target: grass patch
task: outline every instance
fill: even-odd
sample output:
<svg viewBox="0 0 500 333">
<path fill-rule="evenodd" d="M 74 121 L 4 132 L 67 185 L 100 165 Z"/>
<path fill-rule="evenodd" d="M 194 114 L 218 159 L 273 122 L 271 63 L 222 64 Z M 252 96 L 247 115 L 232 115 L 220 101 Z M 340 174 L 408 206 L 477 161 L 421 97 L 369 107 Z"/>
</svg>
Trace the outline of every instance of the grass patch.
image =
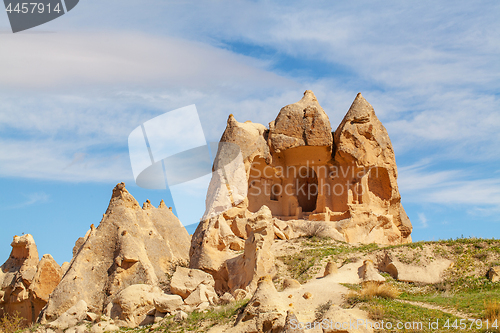
<svg viewBox="0 0 500 333">
<path fill-rule="evenodd" d="M 489 302 L 485 302 L 485 306 L 484 317 L 485 320 L 488 320 L 489 323 L 495 323 L 500 326 L 500 303 L 497 301 L 487 301 Z M 499 328 L 498 327 L 495 331 L 500 332 Z"/>
<path fill-rule="evenodd" d="M 475 326 L 469 329 L 470 322 L 467 322 L 467 326 L 464 330 L 451 327 L 454 321 L 459 322 L 461 318 L 436 310 L 428 309 L 384 298 L 374 298 L 366 304 L 362 308 L 369 312 L 370 316 L 380 316 L 381 312 L 385 323 L 390 322 L 393 328 L 392 330 L 378 330 L 378 332 L 410 332 L 414 333 L 419 332 L 470 332 L 480 332 Z M 403 328 L 395 330 L 398 324 Z M 449 328 L 443 327 L 448 323 Z M 373 314 L 374 308 L 377 312 Z M 436 327 L 436 321 L 438 326 Z"/>
<path fill-rule="evenodd" d="M 342 242 L 336 242 L 332 243 L 331 240 L 327 241 L 325 239 L 317 237 L 311 237 L 303 241 L 304 247 L 309 247 L 295 254 L 283 256 L 278 258 L 280 260 L 287 266 L 287 270 L 290 274 L 292 278 L 297 279 L 300 283 L 304 283 L 312 278 L 320 268 L 316 266 L 325 259 L 331 257 L 343 259 L 344 264 L 358 260 L 351 254 L 365 254 L 379 249 L 378 245 L 373 243 L 355 247 Z"/>
<path fill-rule="evenodd" d="M 243 310 L 249 301 L 248 299 L 245 299 L 204 312 L 195 311 L 188 314 L 188 318 L 181 322 L 176 322 L 173 320 L 173 316 L 166 317 L 157 329 L 153 331 L 160 332 L 203 332 L 216 325 L 226 324 L 235 320 L 237 315 Z"/>
</svg>

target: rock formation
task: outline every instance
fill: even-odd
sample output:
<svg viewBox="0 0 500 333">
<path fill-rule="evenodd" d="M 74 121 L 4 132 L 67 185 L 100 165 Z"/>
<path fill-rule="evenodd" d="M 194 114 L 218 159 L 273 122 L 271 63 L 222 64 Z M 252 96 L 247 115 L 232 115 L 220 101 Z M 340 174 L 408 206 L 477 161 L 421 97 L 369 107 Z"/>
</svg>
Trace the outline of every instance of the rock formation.
<svg viewBox="0 0 500 333">
<path fill-rule="evenodd" d="M 62 275 L 62 270 L 52 257 L 46 253 L 39 262 L 37 247 L 31 234 L 27 234 L 22 236 L 15 236 L 11 245 L 12 251 L 9 258 L 0 268 L 0 318 L 5 314 L 13 315 L 17 312 L 27 323 L 34 322 L 42 309 L 46 304 L 50 295 L 61 279 Z"/>
<path fill-rule="evenodd" d="M 270 276 L 266 276 L 259 281 L 257 290 L 242 313 L 238 317 L 235 324 L 234 332 L 279 332 L 285 325 L 288 307 L 286 301 L 282 300 L 273 283 Z"/>
<path fill-rule="evenodd" d="M 382 283 L 386 281 L 384 277 L 379 273 L 377 269 L 376 269 L 373 261 L 369 259 L 368 259 L 363 262 L 363 266 L 361 266 L 360 270 L 361 270 L 360 274 L 363 281 L 364 282 L 373 282 Z"/>
<path fill-rule="evenodd" d="M 275 234 L 273 225 L 271 221 L 262 220 L 255 223 L 247 225 L 248 233 L 248 237 L 245 243 L 244 253 L 226 262 L 226 266 L 228 271 L 228 288 L 233 292 L 238 289 L 244 289 L 248 287 L 251 291 L 256 290 L 258 279 L 263 276 L 269 275 L 273 276 L 275 272 L 274 257 L 271 251 L 271 247 L 274 241 Z"/>
<path fill-rule="evenodd" d="M 244 289 L 265 274 L 258 269 L 253 271 L 252 278 L 234 277 L 235 267 L 250 267 L 246 249 L 250 246 L 249 241 L 251 226 L 258 220 L 266 221 L 272 225 L 274 238 L 285 239 L 307 235 L 316 235 L 352 243 L 401 244 L 411 242 L 412 226 L 402 206 L 397 184 L 397 170 L 394 153 L 387 131 L 376 116 L 372 107 L 359 93 L 338 128 L 332 133 L 328 117 L 311 91 L 307 91 L 299 102 L 283 107 L 275 120 L 270 123 L 268 130 L 262 125 L 249 122 L 240 123 L 230 114 L 221 142 L 232 145 L 220 145 L 214 164 L 214 170 L 221 170 L 235 159 L 235 146 L 240 147 L 242 167 L 233 173 L 226 168 L 225 173 L 215 172 L 207 196 L 206 218 L 201 222 L 193 236 L 190 252 L 190 267 L 204 270 L 214 276 L 217 290 L 225 292 L 237 288 Z M 224 192 L 232 203 L 231 209 L 221 210 Z M 245 241 L 245 254 L 239 255 Z M 240 199 L 243 192 L 247 197 Z"/>
<path fill-rule="evenodd" d="M 87 235 L 75 243 L 74 256 L 63 278 L 50 297 L 48 303 L 41 316 L 41 322 L 54 320 L 67 310 L 82 300 L 86 302 L 89 311 L 96 314 L 102 314 L 107 306 L 112 303 L 121 291 L 130 286 L 138 284 L 146 284 L 168 290 L 170 272 L 177 261 L 187 261 L 190 239 L 186 230 L 172 212 L 162 201 L 158 208 L 154 208 L 148 200 L 142 208 L 125 188 L 125 184 L 121 183 L 114 188 L 108 208 L 100 224 L 97 228 L 92 225 Z"/>
</svg>

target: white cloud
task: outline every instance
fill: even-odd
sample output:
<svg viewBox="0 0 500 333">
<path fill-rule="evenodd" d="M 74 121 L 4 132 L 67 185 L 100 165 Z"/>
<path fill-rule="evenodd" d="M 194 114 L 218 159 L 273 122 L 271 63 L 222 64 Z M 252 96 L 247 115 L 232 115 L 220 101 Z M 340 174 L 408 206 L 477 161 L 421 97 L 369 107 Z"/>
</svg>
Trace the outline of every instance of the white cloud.
<svg viewBox="0 0 500 333">
<path fill-rule="evenodd" d="M 69 87 L 75 90 L 83 87 L 96 89 L 96 86 L 119 87 L 157 87 L 169 88 L 181 86 L 185 89 L 204 89 L 208 91 L 215 91 L 229 85 L 234 89 L 243 89 L 249 85 L 259 85 L 264 89 L 269 89 L 278 84 L 287 84 L 287 80 L 265 70 L 266 62 L 239 55 L 201 43 L 167 37 L 154 37 L 145 34 L 125 32 L 107 34 L 97 33 L 18 34 L 2 36 L 2 47 L 0 51 L 0 86 L 7 89 L 18 88 L 31 88 L 45 91 L 51 88 L 58 88 L 64 91 Z"/>
<path fill-rule="evenodd" d="M 420 226 L 420 227 L 426 229 L 424 228 L 428 228 L 429 224 L 428 226 L 428 221 L 424 213 L 418 213 L 419 220 L 421 225 Z"/>
<path fill-rule="evenodd" d="M 33 193 L 26 195 L 26 200 L 20 203 L 5 207 L 0 208 L 3 210 L 7 210 L 23 208 L 36 204 L 43 203 L 45 203 L 49 201 L 50 197 L 49 195 L 43 192 L 36 192 L 38 193 Z"/>
<path fill-rule="evenodd" d="M 427 203 L 451 205 L 467 205 L 471 209 L 483 209 L 487 207 L 489 211 L 500 209 L 500 179 L 489 177 L 485 177 L 481 171 L 472 172 L 472 170 L 468 172 L 455 170 L 429 170 L 431 165 L 424 162 L 405 168 L 400 168 L 398 181 L 400 190 L 406 201 L 410 201 L 422 203 Z"/>
<path fill-rule="evenodd" d="M 0 140 L 0 175 L 7 177 L 15 177 L 83 182 L 93 181 L 104 182 L 114 182 L 132 179 L 132 173 L 127 152 L 95 153 L 89 154 L 85 153 L 88 147 L 76 145 L 72 142 L 65 143 L 61 141 L 44 140 L 14 141 Z"/>
</svg>

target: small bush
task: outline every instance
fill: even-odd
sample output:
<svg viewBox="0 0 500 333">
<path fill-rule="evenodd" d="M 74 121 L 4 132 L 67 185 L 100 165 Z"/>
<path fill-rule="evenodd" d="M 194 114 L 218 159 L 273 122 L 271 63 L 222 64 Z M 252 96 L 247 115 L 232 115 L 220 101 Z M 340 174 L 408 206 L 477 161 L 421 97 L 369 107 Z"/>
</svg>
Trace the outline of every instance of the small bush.
<svg viewBox="0 0 500 333">
<path fill-rule="evenodd" d="M 23 322 L 25 321 L 23 317 L 20 317 L 18 312 L 14 313 L 16 314 L 4 314 L 4 315 L 0 320 L 0 332 L 5 333 L 13 333 L 18 331 L 23 328 Z"/>
</svg>

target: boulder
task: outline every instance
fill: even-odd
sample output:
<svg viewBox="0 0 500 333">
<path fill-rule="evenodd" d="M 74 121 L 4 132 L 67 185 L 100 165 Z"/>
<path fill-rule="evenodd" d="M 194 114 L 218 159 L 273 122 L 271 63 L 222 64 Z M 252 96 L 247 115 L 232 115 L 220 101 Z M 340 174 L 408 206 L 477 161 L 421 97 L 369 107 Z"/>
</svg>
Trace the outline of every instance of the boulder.
<svg viewBox="0 0 500 333">
<path fill-rule="evenodd" d="M 493 282 L 497 282 L 500 281 L 500 266 L 496 266 L 491 268 L 490 269 L 487 274 L 488 279 L 490 279 L 492 283 Z"/>
<path fill-rule="evenodd" d="M 236 301 L 242 300 L 248 297 L 249 297 L 249 293 L 245 290 L 241 289 L 237 289 L 231 293 Z"/>
<path fill-rule="evenodd" d="M 273 284 L 271 276 L 266 276 L 259 280 L 257 289 L 248 304 L 243 311 L 237 318 L 234 329 L 234 332 L 277 332 L 284 327 L 287 314 L 287 310 L 288 306 L 282 302 L 279 294 Z"/>
<path fill-rule="evenodd" d="M 171 280 L 170 285 L 170 292 L 180 296 L 185 299 L 202 284 L 213 288 L 215 286 L 215 282 L 212 275 L 198 269 L 191 269 L 179 266 L 178 266 Z"/>
<path fill-rule="evenodd" d="M 48 324 L 47 326 L 54 329 L 59 330 L 64 330 L 70 327 L 74 327 L 75 326 L 82 321 L 87 318 L 87 305 L 85 301 L 81 300 L 80 301 L 63 313 L 54 321 Z"/>
<path fill-rule="evenodd" d="M 42 308 L 47 304 L 49 296 L 60 281 L 62 276 L 62 270 L 52 257 L 46 253 L 39 262 L 37 247 L 34 240 L 31 235 L 27 234 L 22 236 L 15 236 L 11 245 L 12 251 L 9 258 L 0 268 L 0 318 L 5 314 L 12 315 L 16 313 L 26 321 L 25 324 L 35 322 Z"/>
<path fill-rule="evenodd" d="M 110 303 L 121 291 L 130 286 L 143 283 L 153 286 L 168 286 L 171 273 L 177 262 L 188 260 L 190 238 L 186 230 L 174 214 L 162 202 L 157 209 L 146 203 L 143 209 L 126 189 L 124 183 L 120 183 L 114 188 L 108 208 L 97 228 L 92 225 L 86 236 L 75 243 L 74 256 L 62 280 L 50 296 L 49 300 L 41 315 L 41 322 L 53 320 L 80 300 L 85 300 L 91 312 L 101 315 L 106 304 Z"/>
<path fill-rule="evenodd" d="M 225 305 L 235 301 L 235 298 L 228 292 L 226 292 L 219 300 L 221 304 Z"/>
<path fill-rule="evenodd" d="M 143 284 L 138 284 L 127 287 L 115 296 L 110 309 L 109 317 L 110 317 L 122 326 L 132 327 L 131 328 L 152 323 L 154 319 L 153 315 L 155 310 L 155 304 L 154 299 L 159 297 L 164 293 L 159 287 Z"/>
<path fill-rule="evenodd" d="M 177 295 L 160 294 L 153 298 L 154 305 L 157 311 L 163 313 L 172 313 L 178 310 L 181 310 L 184 302 L 181 296 Z"/>
<path fill-rule="evenodd" d="M 208 286 L 204 284 L 200 284 L 184 301 L 185 304 L 192 307 L 196 307 L 203 303 L 207 302 L 212 305 L 215 305 L 218 301 L 218 297 L 213 288 L 213 286 Z"/>
<path fill-rule="evenodd" d="M 338 268 L 336 262 L 332 261 L 329 261 L 326 266 L 325 269 L 324 274 L 323 276 L 325 277 L 329 275 L 333 275 L 338 273 Z"/>
<path fill-rule="evenodd" d="M 176 322 L 180 322 L 186 320 L 188 318 L 188 314 L 183 311 L 179 311 L 175 313 L 173 321 L 174 320 Z"/>
<path fill-rule="evenodd" d="M 301 286 L 301 285 L 297 280 L 289 278 L 285 278 L 283 282 L 283 289 L 287 289 L 291 288 L 293 289 L 300 288 Z"/>
<path fill-rule="evenodd" d="M 373 261 L 369 259 L 368 259 L 363 262 L 363 266 L 361 266 L 360 271 L 361 269 L 361 273 L 360 275 L 363 282 L 376 282 L 380 283 L 385 282 L 385 278 L 381 275 L 380 275 L 378 271 L 375 267 Z"/>
</svg>

